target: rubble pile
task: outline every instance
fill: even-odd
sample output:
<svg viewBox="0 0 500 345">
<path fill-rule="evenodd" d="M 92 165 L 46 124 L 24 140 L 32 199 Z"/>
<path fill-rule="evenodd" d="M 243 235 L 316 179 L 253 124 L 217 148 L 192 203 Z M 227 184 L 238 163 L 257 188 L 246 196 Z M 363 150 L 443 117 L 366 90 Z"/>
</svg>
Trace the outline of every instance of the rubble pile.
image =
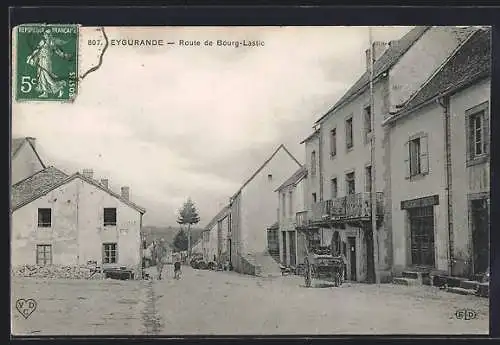
<svg viewBox="0 0 500 345">
<path fill-rule="evenodd" d="M 103 274 L 92 269 L 86 266 L 70 266 L 50 265 L 46 266 L 30 265 L 22 265 L 24 266 L 17 267 L 13 269 L 13 276 L 18 277 L 30 277 L 34 278 L 57 279 L 103 279 Z"/>
</svg>

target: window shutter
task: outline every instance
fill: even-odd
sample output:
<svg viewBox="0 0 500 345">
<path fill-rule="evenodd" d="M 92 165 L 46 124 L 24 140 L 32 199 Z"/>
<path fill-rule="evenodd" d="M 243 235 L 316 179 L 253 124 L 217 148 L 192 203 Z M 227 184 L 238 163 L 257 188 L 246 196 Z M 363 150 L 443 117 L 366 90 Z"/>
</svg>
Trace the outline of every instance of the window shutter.
<svg viewBox="0 0 500 345">
<path fill-rule="evenodd" d="M 420 139 L 420 156 L 421 174 L 427 174 L 429 171 L 428 147 L 428 137 L 427 135 L 423 135 Z"/>
<path fill-rule="evenodd" d="M 489 142 L 490 138 L 489 125 L 489 108 L 487 107 L 484 111 L 484 115 L 482 120 L 482 127 L 483 145 L 483 149 L 485 154 L 489 154 Z"/>
<path fill-rule="evenodd" d="M 466 123 L 467 129 L 467 135 L 468 133 L 467 139 L 467 143 L 468 153 L 467 158 L 469 159 L 473 159 L 475 155 L 475 141 L 474 143 L 475 132 L 474 128 L 475 128 L 473 119 L 475 118 L 473 116 L 469 116 L 467 119 L 467 125 Z"/>
<path fill-rule="evenodd" d="M 404 145 L 404 154 L 405 172 L 405 178 L 408 179 L 409 179 L 411 175 L 410 172 L 410 160 L 409 145 L 409 141 L 406 141 Z"/>
</svg>

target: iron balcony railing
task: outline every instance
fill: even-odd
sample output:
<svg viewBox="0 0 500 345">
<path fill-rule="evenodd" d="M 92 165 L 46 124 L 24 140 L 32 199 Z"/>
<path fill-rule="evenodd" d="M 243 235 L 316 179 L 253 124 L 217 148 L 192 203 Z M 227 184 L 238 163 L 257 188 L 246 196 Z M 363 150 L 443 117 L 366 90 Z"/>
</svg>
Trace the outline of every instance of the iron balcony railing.
<svg viewBox="0 0 500 345">
<path fill-rule="evenodd" d="M 364 192 L 349 195 L 331 200 L 327 200 L 319 202 L 313 204 L 310 211 L 297 212 L 296 217 L 297 227 L 302 227 L 306 226 L 312 222 L 317 222 L 326 221 L 332 219 L 349 219 L 366 218 L 371 216 L 371 192 Z M 376 215 L 383 215 L 383 192 L 376 192 Z"/>
</svg>

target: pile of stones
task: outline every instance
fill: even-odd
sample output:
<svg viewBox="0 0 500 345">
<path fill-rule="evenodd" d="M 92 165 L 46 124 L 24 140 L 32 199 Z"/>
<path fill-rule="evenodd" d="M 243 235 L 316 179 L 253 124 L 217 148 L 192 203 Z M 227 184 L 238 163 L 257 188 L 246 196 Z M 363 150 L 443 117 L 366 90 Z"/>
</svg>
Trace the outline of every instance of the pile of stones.
<svg viewBox="0 0 500 345">
<path fill-rule="evenodd" d="M 103 274 L 86 266 L 72 266 L 50 265 L 45 266 L 31 265 L 25 265 L 14 268 L 12 273 L 14 277 L 29 277 L 33 278 L 56 279 L 103 279 Z"/>
</svg>

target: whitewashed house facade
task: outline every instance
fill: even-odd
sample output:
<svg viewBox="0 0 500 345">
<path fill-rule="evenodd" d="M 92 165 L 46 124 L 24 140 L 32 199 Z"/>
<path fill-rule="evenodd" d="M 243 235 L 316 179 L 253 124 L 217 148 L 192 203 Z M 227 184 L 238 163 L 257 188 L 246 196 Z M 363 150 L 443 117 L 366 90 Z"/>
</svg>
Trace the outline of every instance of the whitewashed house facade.
<svg viewBox="0 0 500 345">
<path fill-rule="evenodd" d="M 70 176 L 53 167 L 48 167 L 21 181 L 12 186 L 11 227 L 11 239 L 12 267 L 27 264 L 50 265 L 81 265 L 93 260 L 103 267 L 126 267 L 134 271 L 136 277 L 140 277 L 142 261 L 142 245 L 141 236 L 142 218 L 145 210 L 129 200 L 130 189 L 122 186 L 120 194 L 113 192 L 108 186 L 108 180 L 95 181 L 90 170 L 85 170 L 83 174 L 77 173 Z"/>
</svg>

